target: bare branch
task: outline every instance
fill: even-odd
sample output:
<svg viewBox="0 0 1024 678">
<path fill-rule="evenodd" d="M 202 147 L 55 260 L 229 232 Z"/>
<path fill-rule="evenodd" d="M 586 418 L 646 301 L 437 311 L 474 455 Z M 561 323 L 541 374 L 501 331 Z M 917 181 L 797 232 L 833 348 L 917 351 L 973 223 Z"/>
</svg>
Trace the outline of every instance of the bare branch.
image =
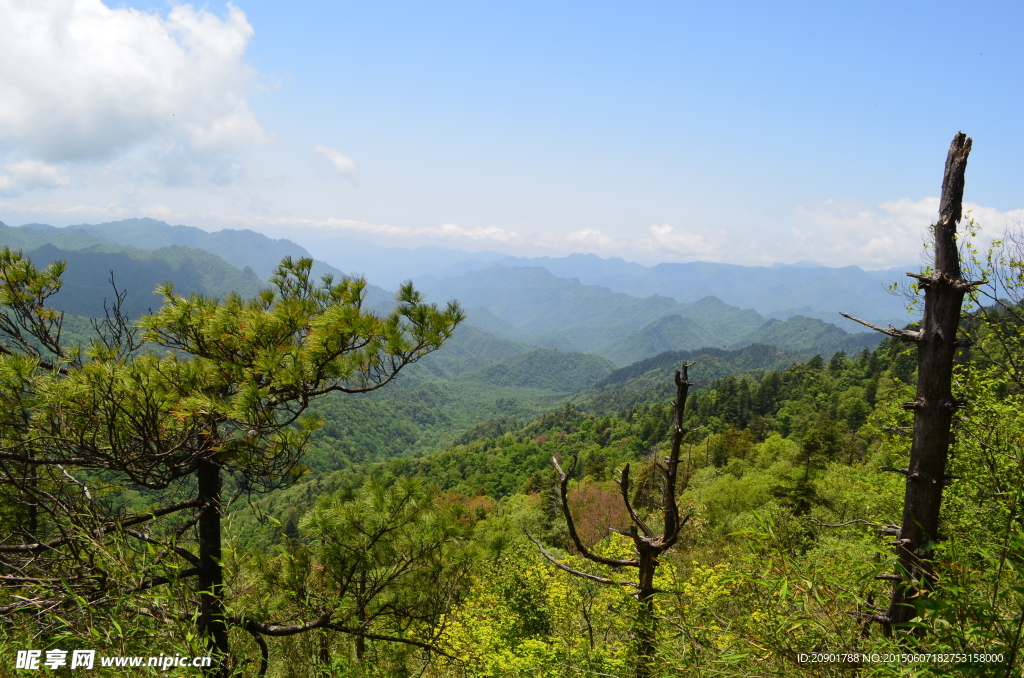
<svg viewBox="0 0 1024 678">
<path fill-rule="evenodd" d="M 161 540 L 149 536 L 136 530 L 130 529 L 124 529 L 125 533 L 142 541 L 156 545 L 162 546 L 166 549 L 175 553 L 196 567 L 201 567 L 200 559 L 195 555 L 183 547 L 169 544 Z"/>
<path fill-rule="evenodd" d="M 309 622 L 305 624 L 281 625 L 268 624 L 249 619 L 239 621 L 235 620 L 238 624 L 251 633 L 257 633 L 264 635 L 279 637 L 293 635 L 315 629 L 326 627 L 330 622 L 333 613 L 328 612 L 315 621 Z"/>
<path fill-rule="evenodd" d="M 327 629 L 369 639 L 411 645 L 453 660 L 457 658 L 429 643 L 412 639 L 367 632 L 360 628 L 354 628 L 331 622 L 332 613 L 328 612 L 315 621 L 304 624 L 284 625 L 276 625 L 259 622 L 252 620 L 230 620 L 235 624 L 240 626 L 251 634 L 279 637 L 293 635 L 320 628 Z"/>
<path fill-rule="evenodd" d="M 550 554 L 539 541 L 532 536 L 528 531 L 524 530 L 525 534 L 530 541 L 534 543 L 546 559 L 558 568 L 575 576 L 599 583 L 613 585 L 618 584 L 611 579 L 590 574 L 573 568 L 563 563 Z M 629 584 L 629 582 L 620 582 L 620 584 Z"/>
<path fill-rule="evenodd" d="M 898 338 L 904 341 L 908 341 L 917 342 L 921 340 L 921 333 L 917 331 L 905 330 L 899 329 L 890 324 L 887 329 L 883 328 L 844 312 L 840 312 L 840 315 L 881 333 Z"/>
<path fill-rule="evenodd" d="M 269 664 L 269 649 L 267 644 L 260 633 L 245 625 L 245 630 L 249 632 L 260 649 L 261 657 L 261 661 L 259 670 L 257 674 L 259 678 L 262 678 L 266 674 Z"/>
<path fill-rule="evenodd" d="M 134 515 L 120 520 L 106 523 L 98 530 L 98 534 L 108 534 L 119 529 L 149 521 L 155 518 L 198 505 L 200 500 L 193 499 L 147 513 Z M 0 553 L 32 553 L 45 551 L 67 543 L 71 541 L 71 537 L 60 537 L 46 542 L 14 545 L 0 545 Z"/>
<path fill-rule="evenodd" d="M 838 524 L 828 524 L 813 516 L 808 516 L 808 519 L 824 527 L 835 528 L 843 527 L 855 524 L 864 524 L 873 527 L 877 527 L 878 525 L 862 519 L 857 519 Z"/>
<path fill-rule="evenodd" d="M 621 472 L 621 478 L 617 481 L 620 486 L 623 502 L 631 518 L 638 527 L 644 532 L 645 536 L 649 537 L 653 537 L 653 532 L 643 520 L 637 515 L 630 502 L 629 497 L 629 474 L 630 466 L 627 462 Z"/>
<path fill-rule="evenodd" d="M 628 560 L 608 558 L 596 555 L 585 546 L 578 534 L 568 503 L 568 475 L 563 471 L 556 458 L 552 457 L 552 461 L 560 479 L 560 492 L 562 513 L 565 519 L 570 537 L 580 554 L 585 558 L 594 562 L 616 567 L 623 567 L 627 566 L 638 567 L 638 561 L 632 559 Z M 578 458 L 574 455 L 570 473 L 574 470 Z"/>
<path fill-rule="evenodd" d="M 134 591 L 138 592 L 183 579 L 197 576 L 202 572 L 198 566 L 180 571 L 172 576 L 157 576 L 140 584 Z"/>
</svg>

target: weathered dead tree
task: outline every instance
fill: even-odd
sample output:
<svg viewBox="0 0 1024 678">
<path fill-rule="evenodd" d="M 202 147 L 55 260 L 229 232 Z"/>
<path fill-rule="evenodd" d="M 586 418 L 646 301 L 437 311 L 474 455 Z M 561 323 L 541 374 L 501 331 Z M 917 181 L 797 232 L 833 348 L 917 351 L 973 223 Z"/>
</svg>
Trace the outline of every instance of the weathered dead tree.
<svg viewBox="0 0 1024 678">
<path fill-rule="evenodd" d="M 633 523 L 626 531 L 610 528 L 615 532 L 631 538 L 634 546 L 635 557 L 622 559 L 604 557 L 596 554 L 585 545 L 579 536 L 568 502 L 568 482 L 578 459 L 574 456 L 568 473 L 564 472 L 556 458 L 551 459 L 559 477 L 561 506 L 570 537 L 580 556 L 595 563 L 616 568 L 630 567 L 638 570 L 638 582 L 613 579 L 595 575 L 572 568 L 551 555 L 538 540 L 527 533 L 527 537 L 538 547 L 544 557 L 560 569 L 578 577 L 604 584 L 635 588 L 633 596 L 640 604 L 635 633 L 637 657 L 635 677 L 647 678 L 651 675 L 656 646 L 654 596 L 660 591 L 653 585 L 660 556 L 674 545 L 689 516 L 681 519 L 676 496 L 677 477 L 681 444 L 685 432 L 682 426 L 683 411 L 689 388 L 688 369 L 693 363 L 684 363 L 679 371 L 675 372 L 676 398 L 674 402 L 673 433 L 670 453 L 663 464 L 656 462 L 664 477 L 663 525 L 660 536 L 636 513 L 629 499 L 629 464 L 624 465 L 618 480 L 624 505 Z"/>
<path fill-rule="evenodd" d="M 915 599 L 927 594 L 935 580 L 932 560 L 937 539 L 943 487 L 949 480 L 946 469 L 953 415 L 961 405 L 952 395 L 952 367 L 956 349 L 970 344 L 957 338 L 963 300 L 981 281 L 970 282 L 963 279 L 956 237 L 956 227 L 961 218 L 965 171 L 972 140 L 959 131 L 952 141 L 946 161 L 941 193 L 938 221 L 933 225 L 934 270 L 931 275 L 908 273 L 924 291 L 925 301 L 923 315 L 919 331 L 880 328 L 845 313 L 841 314 L 883 333 L 917 345 L 918 365 L 916 398 L 902 407 L 914 412 L 913 438 L 908 469 L 891 469 L 906 476 L 905 498 L 901 525 L 894 532 L 897 561 L 895 574 L 880 576 L 894 582 L 890 605 L 887 611 L 872 617 L 883 625 L 886 635 L 890 635 L 894 625 L 904 624 L 916 616 Z"/>
</svg>

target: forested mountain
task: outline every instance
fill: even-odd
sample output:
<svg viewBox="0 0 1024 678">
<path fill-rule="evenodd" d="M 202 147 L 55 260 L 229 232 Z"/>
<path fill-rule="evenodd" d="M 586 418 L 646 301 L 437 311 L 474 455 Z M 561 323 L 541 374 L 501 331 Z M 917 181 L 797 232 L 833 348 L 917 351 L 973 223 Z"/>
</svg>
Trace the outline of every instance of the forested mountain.
<svg viewBox="0 0 1024 678">
<path fill-rule="evenodd" d="M 846 348 L 852 355 L 860 345 L 874 345 L 875 337 L 847 335 L 833 326 L 804 319 L 767 322 L 755 311 L 736 308 L 711 297 L 684 305 L 664 297 L 641 299 L 559 278 L 542 269 L 493 267 L 427 290 L 428 299 L 439 301 L 454 297 L 469 307 L 467 320 L 443 350 L 406 369 L 389 391 L 354 399 L 330 398 L 317 408 L 328 423 L 316 436 L 309 463 L 325 471 L 355 462 L 426 453 L 450 443 L 480 423 L 495 419 L 523 420 L 585 392 L 615 369 L 669 351 L 694 351 L 701 356 L 695 374 L 719 376 L 757 367 L 773 367 Z M 113 296 L 108 274 L 114 270 L 117 287 L 128 291 L 124 310 L 135 318 L 160 304 L 152 292 L 162 281 L 174 281 L 178 293 L 221 297 L 233 290 L 250 297 L 263 285 L 250 268 L 239 270 L 206 250 L 178 245 L 147 249 L 107 241 L 156 245 L 172 241 L 204 245 L 258 264 L 264 256 L 305 253 L 288 241 L 275 241 L 248 231 L 223 231 L 215 234 L 150 220 L 129 220 L 62 230 L 37 224 L 31 228 L 0 227 L 0 243 L 22 248 L 40 265 L 61 258 L 68 263 L 63 290 L 52 299 L 55 307 L 76 316 L 68 319 L 69 337 L 84 337 L 89 327 L 84 317 L 102 317 Z M 590 395 L 606 411 L 664 391 L 658 379 L 644 377 L 627 387 L 601 388 Z M 758 340 L 788 349 L 738 352 L 700 350 L 710 346 L 740 346 Z M 371 285 L 366 298 L 369 306 L 383 312 L 392 307 L 391 294 Z M 742 357 L 759 354 L 754 361 Z"/>
<path fill-rule="evenodd" d="M 553 349 L 542 348 L 507 359 L 469 374 L 466 378 L 486 384 L 498 386 L 520 386 L 564 393 L 573 393 L 589 386 L 612 372 L 615 366 L 610 362 L 597 356 L 576 352 L 566 353 Z"/>
<path fill-rule="evenodd" d="M 730 347 L 740 347 L 753 343 L 766 344 L 805 354 L 831 355 L 841 351 L 855 354 L 864 348 L 877 346 L 883 336 L 874 332 L 847 333 L 838 327 L 818 319 L 795 315 L 784 321 L 780 321 L 774 318 L 738 341 L 732 343 Z"/>
<path fill-rule="evenodd" d="M 709 388 L 714 381 L 728 376 L 744 374 L 754 378 L 769 370 L 778 370 L 807 361 L 806 355 L 761 344 L 751 344 L 739 349 L 727 349 L 705 348 L 681 351 L 667 351 L 616 370 L 584 389 L 572 399 L 573 404 L 581 409 L 598 414 L 612 414 L 628 410 L 639 405 L 648 405 L 671 397 L 673 385 L 664 377 L 684 362 L 691 364 L 690 378 L 697 390 Z"/>
<path fill-rule="evenodd" d="M 720 342 L 720 338 L 698 318 L 685 318 L 678 314 L 671 314 L 660 318 L 638 331 L 612 341 L 600 347 L 599 351 L 617 365 L 624 366 L 667 351 L 713 346 Z"/>
<path fill-rule="evenodd" d="M 160 306 L 161 300 L 152 293 L 163 282 L 172 281 L 179 295 L 196 293 L 220 298 L 233 291 L 247 297 L 253 296 L 264 285 L 250 268 L 240 270 L 229 265 L 217 256 L 202 250 L 173 246 L 152 250 L 104 245 L 95 245 L 77 250 L 62 250 L 50 244 L 25 252 L 37 266 L 43 266 L 53 261 L 62 260 L 66 262 L 65 284 L 53 299 L 54 307 L 72 314 L 89 317 L 104 317 L 104 299 L 110 307 L 115 295 L 110 283 L 111 271 L 118 289 L 127 291 L 123 310 L 134 318 Z"/>
<path fill-rule="evenodd" d="M 903 269 L 864 271 L 856 267 L 835 269 L 814 265 L 751 267 L 696 262 L 648 267 L 618 259 L 579 254 L 561 258 L 507 257 L 494 252 L 473 253 L 436 247 L 415 249 L 383 248 L 352 240 L 313 238 L 319 257 L 313 273 L 369 273 L 370 283 L 396 288 L 398 283 L 413 277 L 425 288 L 440 285 L 442 280 L 489 268 L 497 263 L 510 268 L 543 268 L 560 279 L 577 279 L 582 285 L 602 287 L 634 297 L 666 296 L 684 304 L 714 296 L 729 305 L 753 309 L 766 318 L 786 319 L 794 315 L 816 318 L 855 333 L 861 328 L 837 315 L 840 310 L 883 324 L 891 322 L 899 326 L 909 321 L 900 299 L 885 292 L 885 287 L 903 276 Z M 211 233 L 193 227 L 172 225 L 146 218 L 96 224 L 84 224 L 59 229 L 43 224 L 27 224 L 20 233 L 6 233 L 0 228 L 1 241 L 15 247 L 33 249 L 43 244 L 53 244 L 62 249 L 78 249 L 100 243 L 131 245 L 148 250 L 176 244 L 213 252 L 237 268 L 250 267 L 265 281 L 283 256 L 310 256 L 307 249 L 287 239 L 272 239 L 253 231 L 226 229 Z M 564 348 L 588 349 L 564 338 L 550 337 L 545 345 Z M 372 304 L 382 302 L 381 289 L 370 289 Z"/>
<path fill-rule="evenodd" d="M 705 262 L 667 263 L 646 267 L 616 259 L 601 259 L 593 255 L 576 254 L 560 259 L 521 260 L 517 262 L 500 262 L 504 265 L 520 265 L 543 266 L 559 277 L 575 277 L 585 284 L 599 285 L 635 296 L 664 295 L 685 303 L 707 296 L 717 297 L 726 303 L 754 309 L 765 316 L 783 319 L 807 309 L 833 317 L 840 310 L 865 318 L 892 318 L 900 325 L 908 322 L 903 301 L 886 293 L 885 286 L 905 275 L 905 268 L 865 271 L 855 266 L 836 268 L 812 265 L 743 266 Z"/>
<path fill-rule="evenodd" d="M 79 228 L 69 229 L 58 229 L 49 226 L 34 224 L 21 227 L 12 227 L 0 222 L 0 246 L 4 246 L 25 251 L 33 250 L 45 245 L 52 245 L 64 250 L 78 250 L 99 245 L 100 246 L 113 244 L 103 239 L 92 235 Z"/>
<path fill-rule="evenodd" d="M 723 338 L 737 338 L 765 322 L 756 312 L 742 310 L 711 300 L 684 305 L 666 297 L 653 296 L 643 299 L 556 277 L 544 269 L 495 266 L 488 269 L 471 272 L 459 277 L 424 283 L 426 293 L 438 298 L 457 298 L 468 307 L 485 307 L 490 314 L 511 324 L 524 335 L 560 335 L 583 351 L 597 352 L 603 345 L 667 315 L 697 316 L 705 326 L 721 332 Z M 467 322 L 474 323 L 471 315 Z"/>
<path fill-rule="evenodd" d="M 754 311 L 738 309 L 710 296 L 684 305 L 665 297 L 639 298 L 555 277 L 543 269 L 498 267 L 467 274 L 426 290 L 429 300 L 457 298 L 468 308 L 467 319 L 443 350 L 406 369 L 388 391 L 354 398 L 331 397 L 315 407 L 327 423 L 316 435 L 308 462 L 324 472 L 351 464 L 426 453 L 450 444 L 481 423 L 493 420 L 522 421 L 569 400 L 588 399 L 600 411 L 619 409 L 665 391 L 659 379 L 648 374 L 629 384 L 594 386 L 615 369 L 669 351 L 700 356 L 695 372 L 701 380 L 748 369 L 784 366 L 809 356 L 876 343 L 874 337 L 847 335 L 836 327 L 804 319 L 768 322 Z M 249 267 L 239 270 L 207 250 L 177 244 L 146 250 L 124 242 L 156 246 L 171 242 L 210 247 L 243 262 L 266 266 L 268 256 L 305 254 L 290 241 L 275 241 L 247 231 L 206 232 L 144 219 L 62 229 L 36 225 L 30 228 L 0 227 L 0 243 L 22 248 L 40 265 L 60 258 L 68 262 L 64 288 L 53 299 L 54 306 L 75 316 L 68 319 L 69 337 L 84 337 L 89 330 L 85 317 L 101 317 L 113 298 L 108 275 L 114 270 L 117 287 L 127 291 L 124 310 L 135 318 L 160 305 L 152 291 L 163 281 L 174 281 L 178 293 L 221 297 L 233 290 L 251 297 L 263 284 Z M 369 307 L 385 313 L 392 305 L 392 294 L 370 285 L 367 296 Z M 795 350 L 757 349 L 730 353 L 721 347 L 746 345 L 756 340 Z"/>
<path fill-rule="evenodd" d="M 611 373 L 615 366 L 599 356 L 534 347 L 494 337 L 468 326 L 459 328 L 444 350 L 431 355 L 404 371 L 388 389 L 361 397 L 329 396 L 316 406 L 316 412 L 324 418 L 325 426 L 314 435 L 307 463 L 325 473 L 359 463 L 426 454 L 450 445 L 479 423 L 499 419 L 522 421 L 557 406 Z"/>
<path fill-rule="evenodd" d="M 900 407 L 916 380 L 914 354 L 893 340 L 875 350 L 789 365 L 790 356 L 764 346 L 696 353 L 667 353 L 609 374 L 589 391 L 599 395 L 616 388 L 649 395 L 602 410 L 592 395 L 528 421 L 505 418 L 483 424 L 449 449 L 430 455 L 350 468 L 343 474 L 319 475 L 262 502 L 260 510 L 281 517 L 277 526 L 262 529 L 249 514 L 240 514 L 236 526 L 240 541 L 277 553 L 277 568 L 296 562 L 295 546 L 319 535 L 310 519 L 323 495 L 365 502 L 379 484 L 396 489 L 413 480 L 443 489 L 438 507 L 459 498 L 477 552 L 473 582 L 450 614 L 458 621 L 440 633 L 441 642 L 473 669 L 471 675 L 530 675 L 552 667 L 553 675 L 575 675 L 554 667 L 583 666 L 598 674 L 629 675 L 630 619 L 621 613 L 630 600 L 614 587 L 588 586 L 544 562 L 522 530 L 576 567 L 582 567 L 558 506 L 558 487 L 549 461 L 554 454 L 566 467 L 578 456 L 568 495 L 584 545 L 610 557 L 628 553 L 627 539 L 609 532 L 628 525 L 613 479 L 626 462 L 632 465 L 631 505 L 650 521 L 659 498 L 657 462 L 671 433 L 671 371 L 682 361 L 696 361 L 693 373 L 696 388 L 686 408 L 680 501 L 690 519 L 681 544 L 663 560 L 657 611 L 663 620 L 686 618 L 684 644 L 671 626 L 660 643 L 657 657 L 677 675 L 748 675 L 744 667 L 757 666 L 757 675 L 846 676 L 851 665 L 810 666 L 797 660 L 796 653 L 824 648 L 854 652 L 957 652 L 948 659 L 905 661 L 935 675 L 999 675 L 1015 642 L 1011 598 L 1019 603 L 1020 558 L 1003 537 L 1004 521 L 978 522 L 977 511 L 994 510 L 1012 489 L 982 490 L 1000 471 L 984 471 L 982 447 L 962 441 L 955 472 L 964 476 L 948 490 L 947 530 L 961 529 L 943 578 L 920 622 L 928 630 L 898 649 L 859 618 L 855 611 L 885 597 L 890 583 L 875 576 L 885 570 L 883 542 L 877 528 L 899 518 L 904 479 L 886 470 L 906 463 L 907 443 L 900 431 L 909 417 Z M 438 659 L 434 675 L 453 675 L 454 665 Z M 955 618 L 964 605 L 976 605 L 977 617 Z M 881 662 L 865 675 L 892 675 Z M 970 568 L 972 579 L 961 581 L 958 568 Z"/>
</svg>

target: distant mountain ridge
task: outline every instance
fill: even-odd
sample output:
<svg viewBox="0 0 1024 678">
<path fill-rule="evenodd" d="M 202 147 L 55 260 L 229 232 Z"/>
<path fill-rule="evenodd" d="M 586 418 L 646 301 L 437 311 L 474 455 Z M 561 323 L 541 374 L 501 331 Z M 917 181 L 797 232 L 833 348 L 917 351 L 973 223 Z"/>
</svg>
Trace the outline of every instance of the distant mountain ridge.
<svg viewBox="0 0 1024 678">
<path fill-rule="evenodd" d="M 466 307 L 484 307 L 494 316 L 510 323 L 520 332 L 530 335 L 545 333 L 560 334 L 584 351 L 594 352 L 603 345 L 667 315 L 700 316 L 707 323 L 715 326 L 731 340 L 737 340 L 766 321 L 755 312 L 732 307 L 715 300 L 704 300 L 690 304 L 681 304 L 670 298 L 655 295 L 642 299 L 576 281 L 559 278 L 542 268 L 511 268 L 497 265 L 490 268 L 439 281 L 427 280 L 421 285 L 430 298 L 457 298 Z M 474 323 L 472 315 L 466 322 Z"/>
<path fill-rule="evenodd" d="M 71 314 L 89 317 L 103 317 L 105 312 L 104 303 L 110 306 L 114 299 L 114 291 L 110 284 L 111 270 L 118 289 L 127 292 L 122 311 L 135 318 L 160 306 L 160 298 L 152 294 L 158 285 L 168 281 L 175 282 L 175 292 L 182 295 L 199 294 L 214 297 L 222 297 L 233 291 L 248 298 L 254 296 L 264 285 L 250 268 L 240 270 L 231 266 L 215 255 L 202 250 L 173 246 L 150 250 L 128 247 L 114 248 L 95 246 L 78 250 L 63 250 L 49 244 L 26 252 L 38 268 L 56 260 L 63 260 L 67 263 L 62 289 L 50 300 L 53 307 Z"/>
<path fill-rule="evenodd" d="M 21 227 L 12 227 L 0 222 L 0 244 L 23 251 L 43 264 L 56 259 L 69 260 L 69 270 L 65 278 L 82 291 L 62 290 L 57 300 L 82 311 L 84 303 L 94 313 L 98 304 L 102 316 L 102 300 L 112 292 L 106 281 L 113 269 L 118 285 L 131 290 L 133 311 L 142 312 L 158 303 L 149 294 L 157 284 L 169 280 L 175 282 L 179 294 L 196 292 L 219 297 L 232 290 L 249 297 L 262 288 L 283 257 L 312 257 L 306 249 L 286 239 L 275 240 L 250 230 L 226 230 L 210 233 L 194 227 L 170 225 L 147 217 L 93 225 L 85 224 L 60 228 L 45 224 L 27 224 Z M 366 304 L 383 312 L 393 304 L 393 293 L 368 283 L 366 290 Z M 155 264 L 147 273 L 132 263 L 147 258 L 142 252 L 163 252 L 156 259 L 168 259 L 162 264 Z M 329 273 L 337 279 L 344 275 L 340 270 L 315 259 L 312 272 L 316 278 Z M 87 294 L 99 294 L 96 304 L 84 302 Z M 87 281 L 78 274 L 83 269 L 90 271 Z M 137 289 L 145 289 L 145 302 L 135 302 L 142 298 Z M 59 251 L 40 250 L 49 245 Z M 77 257 L 67 252 L 79 252 Z"/>
<path fill-rule="evenodd" d="M 319 257 L 343 271 L 363 273 L 374 283 L 393 289 L 400 282 L 411 278 L 422 285 L 494 266 L 544 268 L 555 276 L 642 298 L 658 294 L 685 304 L 711 295 L 733 306 L 754 309 L 763 316 L 785 320 L 795 315 L 822 320 L 853 333 L 862 329 L 839 315 L 841 310 L 873 322 L 901 326 L 913 321 L 900 298 L 887 293 L 888 284 L 906 279 L 905 272 L 919 269 L 915 263 L 883 270 L 864 270 L 856 266 L 834 268 L 807 261 L 766 266 L 750 266 L 705 262 L 665 263 L 649 266 L 613 257 L 603 258 L 593 254 L 573 254 L 562 257 L 517 257 L 490 251 L 469 252 L 453 248 L 433 246 L 414 248 L 380 246 L 350 237 L 329 237 L 321 233 L 296 232 L 294 239 L 317 252 Z"/>
<path fill-rule="evenodd" d="M 510 257 L 494 262 L 488 257 L 474 264 L 468 260 L 432 275 L 438 278 L 460 275 L 497 264 L 508 267 L 543 267 L 557 277 L 578 280 L 583 284 L 599 286 L 641 298 L 653 295 L 666 296 L 685 304 L 711 295 L 731 305 L 754 309 L 764 316 L 784 320 L 795 315 L 814 317 L 850 330 L 856 325 L 838 315 L 840 310 L 883 324 L 891 322 L 901 327 L 912 320 L 901 298 L 889 294 L 886 288 L 890 283 L 905 279 L 905 272 L 914 267 L 899 267 L 878 271 L 866 271 L 855 266 L 836 268 L 806 265 L 746 266 L 704 262 L 664 263 L 649 267 L 617 258 L 605 259 L 592 254 L 574 254 L 566 257 Z"/>
<path fill-rule="evenodd" d="M 216 232 L 208 232 L 196 227 L 180 225 L 173 226 L 165 222 L 150 218 L 137 218 L 97 224 L 82 224 L 59 228 L 43 224 L 27 224 L 22 227 L 49 233 L 59 233 L 63 231 L 80 231 L 106 242 L 151 250 L 174 245 L 204 250 L 220 256 L 231 265 L 241 269 L 249 265 L 261 280 L 268 280 L 279 263 L 286 256 L 296 258 L 313 257 L 306 249 L 287 239 L 273 239 L 251 230 L 224 229 Z M 318 277 L 327 272 L 339 277 L 343 272 L 323 262 L 317 262 L 312 272 Z"/>
<path fill-rule="evenodd" d="M 853 322 L 838 316 L 841 310 L 877 323 L 903 325 L 913 320 L 900 298 L 890 295 L 885 288 L 893 282 L 904 280 L 906 272 L 918 270 L 914 264 L 882 270 L 864 270 L 856 266 L 834 268 L 807 261 L 766 266 L 747 266 L 707 262 L 664 263 L 651 266 L 626 261 L 618 257 L 603 258 L 593 254 L 573 254 L 563 257 L 529 257 L 509 256 L 491 251 L 474 252 L 433 246 L 413 249 L 356 242 L 353 238 L 329 238 L 299 233 L 295 238 L 308 245 L 314 241 L 319 256 L 344 271 L 365 273 L 370 280 L 387 287 L 411 278 L 425 284 L 428 280 L 459 276 L 498 264 L 508 267 L 541 267 L 560 278 L 577 279 L 583 284 L 594 285 L 642 298 L 654 295 L 667 296 L 685 304 L 711 295 L 735 306 L 754 309 L 764 316 L 784 320 L 794 315 L 817 318 L 854 332 L 859 331 Z"/>
<path fill-rule="evenodd" d="M 740 309 L 711 296 L 687 304 L 659 295 L 641 298 L 555 276 L 544 268 L 493 266 L 442 279 L 427 279 L 421 285 L 430 299 L 456 298 L 470 310 L 466 323 L 506 339 L 564 350 L 595 353 L 621 367 L 668 350 L 688 350 L 709 347 L 740 347 L 753 343 L 767 343 L 804 354 L 831 354 L 839 350 L 856 351 L 865 346 L 874 347 L 879 341 L 873 332 L 852 334 L 822 321 L 797 316 L 784 321 L 768 320 L 752 309 Z"/>
<path fill-rule="evenodd" d="M 849 334 L 833 324 L 814 318 L 815 309 L 804 305 L 774 321 L 744 303 L 745 309 L 706 292 L 743 287 L 743 275 L 761 282 L 745 288 L 753 300 L 770 294 L 779 304 L 807 300 L 796 292 L 811 285 L 809 276 L 833 276 L 835 288 L 846 269 L 828 269 L 814 265 L 757 268 L 711 264 L 667 264 L 651 267 L 588 255 L 534 259 L 503 257 L 505 263 L 482 266 L 500 255 L 489 253 L 477 260 L 449 263 L 460 253 L 433 247 L 427 254 L 440 252 L 437 261 L 418 262 L 418 266 L 445 266 L 458 274 L 417 279 L 417 287 L 433 302 L 457 299 L 467 311 L 466 324 L 505 344 L 501 348 L 478 337 L 475 344 L 483 350 L 503 352 L 506 358 L 540 348 L 597 355 L 620 367 L 664 352 L 712 347 L 737 348 L 753 343 L 766 343 L 807 355 L 857 349 L 878 344 L 873 333 Z M 0 243 L 22 249 L 44 264 L 59 257 L 69 262 L 68 284 L 56 301 L 78 315 L 101 315 L 103 297 L 111 297 L 107 272 L 114 269 L 119 286 L 130 290 L 131 313 L 138 314 L 160 303 L 148 294 L 163 280 L 174 281 L 179 292 L 220 296 L 234 290 L 246 296 L 256 293 L 282 257 L 306 257 L 310 252 L 288 239 L 272 239 L 253 231 L 227 229 L 211 233 L 190 226 L 175 226 L 153 219 L 130 219 L 114 222 L 58 228 L 38 223 L 16 229 L 0 224 Z M 393 305 L 392 293 L 368 284 L 366 304 L 383 313 Z M 451 375 L 466 370 L 437 360 L 426 362 Z M 317 261 L 313 273 L 343 275 L 341 270 Z M 469 351 L 452 349 L 469 365 L 481 365 Z M 848 273 L 866 274 L 853 266 Z"/>
</svg>

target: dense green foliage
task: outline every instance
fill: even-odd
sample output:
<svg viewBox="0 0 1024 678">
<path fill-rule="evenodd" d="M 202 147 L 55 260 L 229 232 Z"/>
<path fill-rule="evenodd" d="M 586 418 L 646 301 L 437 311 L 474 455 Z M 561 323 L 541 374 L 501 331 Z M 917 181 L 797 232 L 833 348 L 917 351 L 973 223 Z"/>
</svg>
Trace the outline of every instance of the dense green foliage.
<svg viewBox="0 0 1024 678">
<path fill-rule="evenodd" d="M 691 519 L 680 550 L 663 558 L 658 612 L 667 623 L 660 659 L 664 675 L 848 675 L 850 665 L 798 663 L 798 652 L 948 652 L 1003 655 L 995 665 L 975 659 L 860 665 L 863 675 L 1003 675 L 1018 645 L 1024 547 L 1019 505 L 1024 469 L 1017 449 L 1021 386 L 977 352 L 960 362 L 960 383 L 977 387 L 969 416 L 962 420 L 953 462 L 956 480 L 948 490 L 943 564 L 938 589 L 921 607 L 922 636 L 889 642 L 863 617 L 887 601 L 889 582 L 874 577 L 890 570 L 891 553 L 879 531 L 899 518 L 904 478 L 883 469 L 906 463 L 908 414 L 899 408 L 912 391 L 916 365 L 911 350 L 891 340 L 875 350 L 724 376 L 700 388 L 688 404 L 680 500 Z M 255 524 L 239 532 L 239 548 L 275 549 L 291 533 L 317 493 L 350 493 L 365 482 L 386 484 L 417 477 L 475 506 L 475 527 L 467 542 L 480 551 L 440 641 L 461 663 L 438 657 L 428 670 L 437 675 L 574 675 L 579 666 L 596 673 L 625 676 L 630 670 L 630 607 L 624 593 L 578 580 L 547 566 L 521 535 L 524 527 L 577 567 L 555 499 L 550 457 L 579 456 L 578 475 L 571 483 L 570 500 L 583 539 L 608 555 L 627 545 L 607 529 L 628 524 L 612 481 L 623 462 L 634 465 L 633 503 L 643 515 L 654 516 L 659 500 L 653 461 L 666 447 L 671 407 L 661 400 L 636 403 L 614 414 L 588 413 L 585 402 L 564 406 L 526 424 L 505 417 L 480 425 L 449 450 L 413 459 L 400 459 L 325 476 L 312 494 L 298 486 L 275 498 L 267 513 L 286 506 L 291 527 L 254 530 Z M 641 367 L 605 378 L 621 386 L 647 376 Z M 668 381 L 668 364 L 655 368 Z"/>
</svg>

